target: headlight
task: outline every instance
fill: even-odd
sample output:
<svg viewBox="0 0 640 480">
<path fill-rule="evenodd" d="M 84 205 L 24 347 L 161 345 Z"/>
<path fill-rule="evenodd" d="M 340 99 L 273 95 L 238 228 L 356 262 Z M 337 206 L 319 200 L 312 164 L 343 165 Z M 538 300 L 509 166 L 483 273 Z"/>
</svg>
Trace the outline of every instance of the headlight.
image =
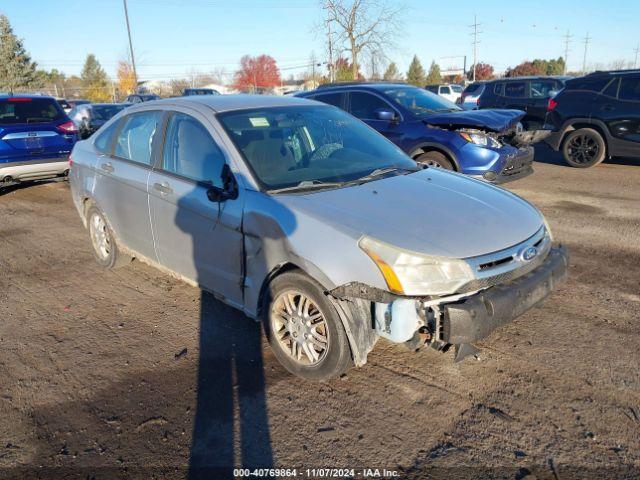
<svg viewBox="0 0 640 480">
<path fill-rule="evenodd" d="M 502 147 L 502 144 L 491 136 L 481 133 L 474 133 L 460 132 L 461 137 L 467 141 L 475 144 L 480 146 L 498 148 Z"/>
<path fill-rule="evenodd" d="M 441 295 L 453 293 L 474 278 L 471 267 L 463 260 L 425 255 L 397 248 L 365 236 L 360 239 L 359 246 L 376 264 L 380 270 L 391 292 L 404 295 Z"/>
<path fill-rule="evenodd" d="M 546 233 L 546 234 L 552 242 L 553 240 L 553 235 L 549 225 L 545 217 L 543 215 L 543 222 L 545 227 Z"/>
</svg>

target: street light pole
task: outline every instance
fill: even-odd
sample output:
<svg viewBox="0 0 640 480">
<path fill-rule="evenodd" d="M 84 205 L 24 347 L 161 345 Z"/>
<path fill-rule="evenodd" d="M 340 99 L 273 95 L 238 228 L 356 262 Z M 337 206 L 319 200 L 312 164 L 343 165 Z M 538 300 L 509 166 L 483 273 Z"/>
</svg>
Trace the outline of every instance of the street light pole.
<svg viewBox="0 0 640 480">
<path fill-rule="evenodd" d="M 138 80 L 135 62 L 133 48 L 129 21 L 127 5 L 127 0 L 123 0 L 126 24 L 130 51 L 131 60 L 135 83 L 135 88 L 137 92 Z"/>
</svg>

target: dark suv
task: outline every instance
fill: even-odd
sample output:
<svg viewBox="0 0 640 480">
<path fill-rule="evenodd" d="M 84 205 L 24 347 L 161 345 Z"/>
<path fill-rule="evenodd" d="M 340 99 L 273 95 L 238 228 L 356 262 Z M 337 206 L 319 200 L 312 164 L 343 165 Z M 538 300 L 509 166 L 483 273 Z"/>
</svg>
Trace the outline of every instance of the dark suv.
<svg viewBox="0 0 640 480">
<path fill-rule="evenodd" d="M 524 110 L 526 114 L 522 121 L 525 129 L 539 129 L 544 123 L 549 99 L 564 87 L 565 81 L 570 77 L 519 77 L 515 78 L 507 78 L 486 82 L 485 87 L 477 101 L 478 109 L 495 108 L 503 108 Z"/>
<path fill-rule="evenodd" d="M 608 157 L 640 157 L 640 70 L 627 70 L 625 71 L 607 71 L 595 72 L 586 76 L 567 81 L 564 89 L 548 101 L 547 126 L 553 133 L 545 140 L 553 149 L 562 152 L 567 163 L 572 166 L 584 168 L 596 165 Z"/>
</svg>

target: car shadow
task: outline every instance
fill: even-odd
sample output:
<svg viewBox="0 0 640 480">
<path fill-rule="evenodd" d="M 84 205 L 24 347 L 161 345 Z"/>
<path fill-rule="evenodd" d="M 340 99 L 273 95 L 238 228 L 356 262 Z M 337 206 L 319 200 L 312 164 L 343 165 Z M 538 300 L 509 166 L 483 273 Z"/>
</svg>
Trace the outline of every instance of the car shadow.
<svg viewBox="0 0 640 480">
<path fill-rule="evenodd" d="M 48 179 L 32 181 L 15 183 L 7 184 L 0 184 L 0 196 L 8 194 L 15 191 L 39 185 L 60 182 L 66 179 L 51 178 L 53 179 Z"/>
<path fill-rule="evenodd" d="M 535 152 L 534 156 L 535 162 L 559 166 L 569 168 L 574 168 L 566 163 L 561 152 L 557 152 L 550 148 L 549 146 L 542 142 L 534 145 Z M 610 159 L 606 159 L 602 162 L 605 164 L 609 164 L 634 166 L 640 166 L 640 159 L 630 158 L 615 157 Z"/>
</svg>

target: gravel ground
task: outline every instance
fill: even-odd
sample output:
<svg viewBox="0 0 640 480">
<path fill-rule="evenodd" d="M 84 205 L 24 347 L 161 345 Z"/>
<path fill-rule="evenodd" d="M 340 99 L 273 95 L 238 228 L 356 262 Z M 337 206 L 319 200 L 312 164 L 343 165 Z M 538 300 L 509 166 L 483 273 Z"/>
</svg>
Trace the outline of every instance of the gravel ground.
<svg viewBox="0 0 640 480">
<path fill-rule="evenodd" d="M 195 289 L 138 262 L 111 272 L 101 269 L 92 258 L 88 237 L 81 225 L 64 182 L 11 189 L 0 196 L 0 478 L 225 478 L 225 472 L 196 467 L 357 468 L 388 468 L 403 478 L 638 478 L 640 468 L 640 162 L 615 160 L 585 171 L 564 166 L 555 153 L 540 148 L 535 174 L 508 187 L 537 205 L 547 217 L 557 239 L 571 248 L 570 278 L 544 303 L 480 342 L 481 357 L 454 364 L 452 352 L 411 352 L 381 340 L 365 365 L 327 384 L 311 384 L 291 376 L 274 359 L 256 323 Z"/>
</svg>

